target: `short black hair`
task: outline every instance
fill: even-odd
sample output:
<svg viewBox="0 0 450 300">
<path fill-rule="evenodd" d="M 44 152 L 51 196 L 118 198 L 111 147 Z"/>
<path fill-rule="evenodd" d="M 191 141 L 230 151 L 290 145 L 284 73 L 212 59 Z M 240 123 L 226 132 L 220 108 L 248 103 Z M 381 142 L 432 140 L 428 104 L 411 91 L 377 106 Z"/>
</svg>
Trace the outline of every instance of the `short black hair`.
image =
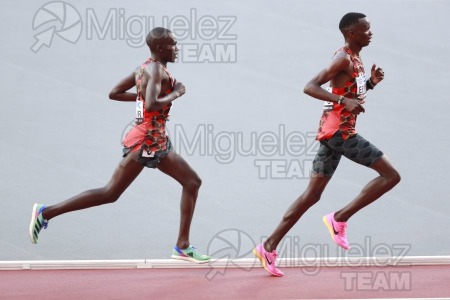
<svg viewBox="0 0 450 300">
<path fill-rule="evenodd" d="M 342 33 L 350 26 L 355 24 L 361 19 L 366 17 L 366 15 L 362 13 L 352 12 L 348 12 L 350 13 L 345 14 L 340 21 L 339 26 L 339 28 Z"/>
<path fill-rule="evenodd" d="M 169 35 L 171 32 L 170 30 L 162 27 L 156 27 L 150 31 L 146 38 L 146 44 L 149 46 L 150 50 L 153 50 L 157 43 L 161 41 L 161 40 L 169 37 Z"/>
</svg>

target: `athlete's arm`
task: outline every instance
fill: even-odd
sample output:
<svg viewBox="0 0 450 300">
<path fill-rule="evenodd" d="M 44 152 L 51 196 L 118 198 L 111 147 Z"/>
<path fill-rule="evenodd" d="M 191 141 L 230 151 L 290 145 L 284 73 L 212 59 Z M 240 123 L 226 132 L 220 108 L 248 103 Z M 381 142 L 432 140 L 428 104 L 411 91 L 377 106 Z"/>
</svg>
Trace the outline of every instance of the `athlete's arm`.
<svg viewBox="0 0 450 300">
<path fill-rule="evenodd" d="M 320 72 L 309 81 L 304 88 L 304 93 L 305 93 L 314 98 L 325 101 L 334 102 L 338 102 L 340 96 L 329 92 L 321 87 L 324 84 L 335 78 L 339 74 L 348 70 L 351 64 L 350 60 L 346 58 L 337 58 L 332 61 L 329 67 L 326 68 Z M 363 107 L 359 101 L 355 99 L 344 98 L 342 102 L 345 106 L 347 110 L 353 113 L 358 114 L 365 111 Z"/>
<path fill-rule="evenodd" d="M 160 98 L 158 98 L 161 93 L 161 85 L 163 77 L 163 71 L 162 67 L 157 64 L 150 64 L 146 70 L 148 76 L 148 81 L 146 86 L 145 99 L 145 107 L 146 111 L 154 111 L 162 109 L 165 106 L 184 94 L 185 92 L 185 88 L 183 84 L 179 82 L 176 83 L 172 92 Z"/>
<path fill-rule="evenodd" d="M 137 95 L 136 93 L 127 92 L 128 90 L 132 88 L 136 85 L 135 78 L 135 74 L 134 72 L 129 75 L 123 79 L 113 88 L 109 94 L 109 98 L 112 100 L 123 101 L 136 101 Z"/>
</svg>

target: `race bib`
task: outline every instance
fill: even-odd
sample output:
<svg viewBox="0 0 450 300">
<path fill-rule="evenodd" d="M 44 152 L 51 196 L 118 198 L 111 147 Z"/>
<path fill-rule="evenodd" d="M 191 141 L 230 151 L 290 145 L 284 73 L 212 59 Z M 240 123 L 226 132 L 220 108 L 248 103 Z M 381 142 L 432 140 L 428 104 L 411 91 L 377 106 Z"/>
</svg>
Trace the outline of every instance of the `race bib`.
<svg viewBox="0 0 450 300">
<path fill-rule="evenodd" d="M 136 99 L 136 115 L 135 117 L 136 123 L 142 123 L 144 118 L 144 101 L 139 99 Z"/>
<path fill-rule="evenodd" d="M 360 73 L 358 77 L 356 77 L 357 89 L 357 95 L 364 95 L 366 92 L 366 78 L 364 73 Z"/>
</svg>

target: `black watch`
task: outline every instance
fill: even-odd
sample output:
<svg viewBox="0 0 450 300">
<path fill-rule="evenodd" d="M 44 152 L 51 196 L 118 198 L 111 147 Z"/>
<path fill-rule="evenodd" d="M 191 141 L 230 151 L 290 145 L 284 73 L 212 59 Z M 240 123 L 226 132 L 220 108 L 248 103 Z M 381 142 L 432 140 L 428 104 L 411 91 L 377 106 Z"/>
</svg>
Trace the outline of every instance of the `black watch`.
<svg viewBox="0 0 450 300">
<path fill-rule="evenodd" d="M 376 85 L 376 83 L 375 85 L 371 79 L 370 77 L 366 82 L 366 84 L 367 88 L 372 90 Z"/>
</svg>

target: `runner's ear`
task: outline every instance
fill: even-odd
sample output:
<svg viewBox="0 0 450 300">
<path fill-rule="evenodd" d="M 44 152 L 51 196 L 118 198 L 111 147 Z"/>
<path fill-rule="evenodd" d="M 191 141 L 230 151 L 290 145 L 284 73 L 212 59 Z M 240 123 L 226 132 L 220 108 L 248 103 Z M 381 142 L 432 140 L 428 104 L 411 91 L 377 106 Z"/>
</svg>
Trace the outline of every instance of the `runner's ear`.
<svg viewBox="0 0 450 300">
<path fill-rule="evenodd" d="M 347 32 L 347 36 L 349 37 L 353 37 L 354 36 L 354 32 L 352 30 L 348 30 Z"/>
</svg>

